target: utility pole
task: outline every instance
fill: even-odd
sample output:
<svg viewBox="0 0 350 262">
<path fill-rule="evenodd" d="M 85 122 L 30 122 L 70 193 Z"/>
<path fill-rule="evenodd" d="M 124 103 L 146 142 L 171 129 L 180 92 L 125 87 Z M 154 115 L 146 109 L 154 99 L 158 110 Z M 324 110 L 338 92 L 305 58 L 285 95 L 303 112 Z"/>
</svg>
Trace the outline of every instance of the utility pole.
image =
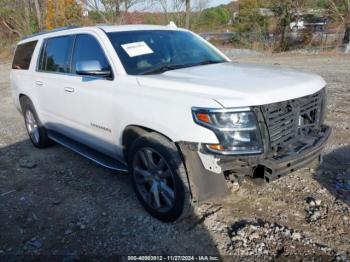
<svg viewBox="0 0 350 262">
<path fill-rule="evenodd" d="M 190 19 L 191 7 L 190 0 L 186 0 L 186 29 L 189 29 L 190 27 Z"/>
<path fill-rule="evenodd" d="M 118 21 L 118 24 L 121 23 L 121 19 L 120 4 L 120 0 L 115 0 L 115 11 L 116 21 Z"/>
<path fill-rule="evenodd" d="M 345 45 L 345 52 L 346 54 L 350 54 L 350 24 L 349 27 L 346 27 L 345 32 L 344 39 L 343 41 Z"/>
</svg>

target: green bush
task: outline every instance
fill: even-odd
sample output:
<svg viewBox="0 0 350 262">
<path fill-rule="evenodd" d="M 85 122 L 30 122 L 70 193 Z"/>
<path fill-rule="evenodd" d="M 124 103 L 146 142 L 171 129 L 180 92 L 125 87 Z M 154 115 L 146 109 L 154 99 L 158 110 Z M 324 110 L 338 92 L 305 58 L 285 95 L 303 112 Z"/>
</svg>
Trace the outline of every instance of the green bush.
<svg viewBox="0 0 350 262">
<path fill-rule="evenodd" d="M 231 15 L 228 9 L 223 6 L 218 6 L 220 7 L 206 9 L 201 13 L 199 17 L 198 26 L 203 27 L 214 27 L 222 25 L 226 25 L 230 22 L 231 18 Z"/>
</svg>

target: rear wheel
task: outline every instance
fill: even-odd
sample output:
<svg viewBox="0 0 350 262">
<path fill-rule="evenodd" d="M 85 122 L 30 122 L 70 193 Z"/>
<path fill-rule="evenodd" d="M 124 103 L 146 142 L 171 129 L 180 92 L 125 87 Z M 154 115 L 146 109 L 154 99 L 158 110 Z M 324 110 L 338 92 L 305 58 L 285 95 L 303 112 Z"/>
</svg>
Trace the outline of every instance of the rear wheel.
<svg viewBox="0 0 350 262">
<path fill-rule="evenodd" d="M 21 101 L 24 119 L 27 132 L 30 139 L 33 145 L 39 148 L 44 148 L 49 146 L 52 144 L 50 140 L 47 135 L 47 132 L 44 126 L 43 126 L 38 118 L 37 114 L 31 101 L 27 98 L 23 98 Z"/>
<path fill-rule="evenodd" d="M 137 196 L 144 208 L 154 217 L 165 222 L 172 222 L 189 215 L 191 211 L 190 193 L 188 185 L 187 177 L 182 160 L 175 145 L 164 137 L 156 133 L 150 133 L 137 139 L 132 146 L 129 156 L 129 164 L 132 182 L 134 188 Z"/>
</svg>

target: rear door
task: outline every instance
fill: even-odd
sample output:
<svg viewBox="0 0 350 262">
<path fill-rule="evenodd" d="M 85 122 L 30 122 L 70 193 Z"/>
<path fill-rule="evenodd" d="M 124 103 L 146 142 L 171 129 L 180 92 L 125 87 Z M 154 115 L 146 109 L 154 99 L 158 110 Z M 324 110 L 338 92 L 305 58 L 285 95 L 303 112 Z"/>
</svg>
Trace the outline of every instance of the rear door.
<svg viewBox="0 0 350 262">
<path fill-rule="evenodd" d="M 64 83 L 70 79 L 70 63 L 74 37 L 73 35 L 66 35 L 68 36 L 63 36 L 45 39 L 42 46 L 37 68 L 34 84 L 37 89 L 39 98 L 40 106 L 45 124 L 48 128 L 63 128 L 69 124 L 66 120 L 66 112 L 65 108 L 66 104 L 65 99 Z"/>
</svg>

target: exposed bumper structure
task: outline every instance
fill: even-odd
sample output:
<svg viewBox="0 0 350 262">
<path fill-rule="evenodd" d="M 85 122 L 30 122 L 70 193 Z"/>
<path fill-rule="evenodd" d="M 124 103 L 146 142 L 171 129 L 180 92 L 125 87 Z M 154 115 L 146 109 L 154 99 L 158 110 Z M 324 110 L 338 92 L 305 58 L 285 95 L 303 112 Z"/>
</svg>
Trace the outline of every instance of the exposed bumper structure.
<svg viewBox="0 0 350 262">
<path fill-rule="evenodd" d="M 290 156 L 276 160 L 274 159 L 265 159 L 261 160 L 259 164 L 265 168 L 264 176 L 267 181 L 272 181 L 306 166 L 318 158 L 321 160 L 322 152 L 326 142 L 330 136 L 331 130 L 328 126 L 324 126 L 323 133 L 322 135 L 316 143 L 308 148 L 302 151 Z"/>
<path fill-rule="evenodd" d="M 286 101 L 251 108 L 257 116 L 264 146 L 264 152 L 259 155 L 247 155 L 243 156 L 231 155 L 216 155 L 207 151 L 201 144 L 191 144 L 183 142 L 178 143 L 184 158 L 194 200 L 201 201 L 214 197 L 219 197 L 224 195 L 229 192 L 230 181 L 234 181 L 239 177 L 247 176 L 263 178 L 269 182 L 291 173 L 306 166 L 317 159 L 321 160 L 322 151 L 330 135 L 331 131 L 330 127 L 323 124 L 325 109 L 325 88 L 316 93 L 303 97 Z"/>
<path fill-rule="evenodd" d="M 269 182 L 296 171 L 308 165 L 315 160 L 321 160 L 322 155 L 322 151 L 331 133 L 331 129 L 327 126 L 323 126 L 322 130 L 322 134 L 314 143 L 304 150 L 280 159 L 267 158 L 263 156 L 230 156 L 206 155 L 204 158 L 201 152 L 201 144 L 187 143 L 182 142 L 178 143 L 184 158 L 192 193 L 193 198 L 195 202 L 202 202 L 211 199 L 224 196 L 230 192 L 229 188 L 230 176 L 250 176 L 254 178 L 256 176 L 265 178 L 266 181 Z M 257 174 L 258 169 L 260 173 Z"/>
</svg>

